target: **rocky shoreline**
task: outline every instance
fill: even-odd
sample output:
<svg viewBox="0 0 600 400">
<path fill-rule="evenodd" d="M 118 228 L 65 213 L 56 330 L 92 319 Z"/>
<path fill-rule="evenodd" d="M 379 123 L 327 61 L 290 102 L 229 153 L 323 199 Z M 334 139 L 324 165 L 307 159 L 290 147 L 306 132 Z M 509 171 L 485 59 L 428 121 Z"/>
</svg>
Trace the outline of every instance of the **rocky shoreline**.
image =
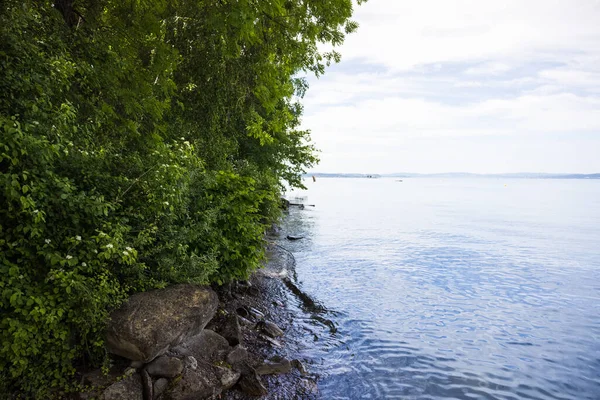
<svg viewBox="0 0 600 400">
<path fill-rule="evenodd" d="M 105 400 L 129 399 L 136 400 L 227 399 L 310 399 L 318 397 L 317 377 L 310 373 L 309 360 L 296 358 L 297 354 L 287 343 L 286 332 L 294 322 L 294 312 L 285 304 L 290 293 L 304 304 L 314 302 L 299 289 L 286 272 L 292 268 L 293 257 L 275 243 L 268 248 L 268 262 L 247 281 L 234 283 L 214 290 L 193 285 L 177 285 L 154 291 L 134 295 L 124 307 L 114 313 L 108 330 L 107 347 L 116 357 L 108 375 L 102 374 L 100 370 L 81 373 L 81 382 L 85 389 L 76 398 L 83 399 L 99 398 Z"/>
</svg>

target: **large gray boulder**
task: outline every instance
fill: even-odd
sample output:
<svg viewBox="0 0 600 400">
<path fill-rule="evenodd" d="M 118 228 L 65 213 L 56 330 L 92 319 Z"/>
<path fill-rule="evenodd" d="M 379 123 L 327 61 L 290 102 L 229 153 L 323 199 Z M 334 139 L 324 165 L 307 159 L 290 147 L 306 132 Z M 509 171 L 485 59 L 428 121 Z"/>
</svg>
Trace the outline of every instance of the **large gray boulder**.
<svg viewBox="0 0 600 400">
<path fill-rule="evenodd" d="M 215 292 L 209 288 L 190 284 L 179 284 L 162 289 L 136 294 L 130 297 L 127 303 L 112 313 L 107 332 L 107 347 L 110 352 L 132 360 L 146 363 L 163 354 L 170 348 L 179 344 L 187 338 L 198 335 L 215 314 L 218 304 L 218 298 Z"/>
</svg>

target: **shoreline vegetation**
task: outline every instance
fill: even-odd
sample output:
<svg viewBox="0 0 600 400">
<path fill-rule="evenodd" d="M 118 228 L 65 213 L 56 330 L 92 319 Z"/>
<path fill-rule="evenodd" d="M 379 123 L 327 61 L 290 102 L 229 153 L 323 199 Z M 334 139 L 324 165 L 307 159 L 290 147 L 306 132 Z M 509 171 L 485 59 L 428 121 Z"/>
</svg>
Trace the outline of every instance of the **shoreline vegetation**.
<svg viewBox="0 0 600 400">
<path fill-rule="evenodd" d="M 108 317 L 135 296 L 183 284 L 220 290 L 233 282 L 244 282 L 265 262 L 266 231 L 282 217 L 280 197 L 283 188 L 302 188 L 302 174 L 318 161 L 309 131 L 300 129 L 301 99 L 308 88 L 305 74 L 320 75 L 342 56 L 333 49 L 359 26 L 351 20 L 352 0 L 241 2 L 217 1 L 156 2 L 71 0 L 35 1 L 6 0 L 0 10 L 0 295 L 0 392 L 8 398 L 46 399 L 67 397 L 84 389 L 75 372 L 100 368 L 107 374 L 116 360 L 106 347 Z"/>
<path fill-rule="evenodd" d="M 318 177 L 321 178 L 475 178 L 520 179 L 600 179 L 600 173 L 586 174 L 570 174 L 564 173 L 560 174 L 544 173 L 517 173 L 495 174 L 456 173 L 435 173 L 429 174 L 407 173 L 379 174 L 342 173 L 320 173 L 316 172 L 312 173 L 303 174 L 304 178 Z"/>
</svg>

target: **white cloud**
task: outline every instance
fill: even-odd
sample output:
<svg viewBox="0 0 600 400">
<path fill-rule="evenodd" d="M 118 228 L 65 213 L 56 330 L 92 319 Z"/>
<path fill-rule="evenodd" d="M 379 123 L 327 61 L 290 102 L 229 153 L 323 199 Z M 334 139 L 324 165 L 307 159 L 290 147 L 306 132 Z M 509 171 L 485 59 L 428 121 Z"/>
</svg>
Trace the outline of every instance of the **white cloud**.
<svg viewBox="0 0 600 400">
<path fill-rule="evenodd" d="M 495 62 L 489 62 L 469 68 L 464 72 L 468 75 L 497 75 L 505 73 L 511 70 L 511 66 L 503 63 Z"/>
<path fill-rule="evenodd" d="M 575 43 L 579 50 L 598 51 L 600 46 L 598 24 L 600 17 L 600 6 L 596 0 L 559 1 L 531 0 L 491 1 L 469 0 L 444 1 L 438 0 L 424 0 L 407 2 L 394 0 L 372 0 L 357 8 L 355 17 L 361 24 L 360 32 L 349 37 L 342 49 L 345 59 L 365 59 L 395 69 L 409 69 L 421 64 L 452 62 L 502 60 L 522 60 L 533 53 L 543 54 L 550 59 L 555 58 L 553 54 L 562 51 L 572 51 Z"/>
<path fill-rule="evenodd" d="M 467 0 L 406 2 L 394 0 L 371 0 L 354 15 L 361 25 L 358 33 L 350 36 L 342 49 L 344 70 L 332 70 L 319 80 L 311 80 L 311 87 L 305 100 L 304 126 L 311 129 L 316 142 L 323 150 L 320 171 L 387 172 L 403 170 L 419 172 L 465 171 L 476 172 L 559 171 L 600 171 L 600 159 L 594 150 L 600 148 L 600 26 L 600 2 L 591 0 L 565 1 L 514 0 L 501 2 Z M 368 62 L 370 72 L 353 72 L 351 67 Z"/>
</svg>

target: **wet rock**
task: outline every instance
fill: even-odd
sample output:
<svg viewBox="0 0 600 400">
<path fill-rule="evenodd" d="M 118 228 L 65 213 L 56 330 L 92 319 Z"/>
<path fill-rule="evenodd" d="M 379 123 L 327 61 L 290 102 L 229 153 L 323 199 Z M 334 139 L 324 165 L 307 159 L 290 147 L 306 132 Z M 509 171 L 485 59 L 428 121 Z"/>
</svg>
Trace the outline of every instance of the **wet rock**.
<svg viewBox="0 0 600 400">
<path fill-rule="evenodd" d="M 164 392 L 167 387 L 169 383 L 169 381 L 165 378 L 160 378 L 154 383 L 153 390 L 154 398 L 159 398 L 162 393 Z"/>
<path fill-rule="evenodd" d="M 172 378 L 180 374 L 183 370 L 183 362 L 179 359 L 175 357 L 164 356 L 160 356 L 146 366 L 146 371 L 152 376 L 168 378 Z"/>
<path fill-rule="evenodd" d="M 245 318 L 238 315 L 238 323 L 239 321 L 240 325 L 247 326 L 254 326 L 255 324 L 251 321 Z"/>
<path fill-rule="evenodd" d="M 274 323 L 270 321 L 261 321 L 257 323 L 257 328 L 267 335 L 273 338 L 280 337 L 284 335 L 284 332 Z"/>
<path fill-rule="evenodd" d="M 140 375 L 136 373 L 129 376 L 111 385 L 104 391 L 100 397 L 100 400 L 144 400 L 143 393 L 142 383 Z"/>
<path fill-rule="evenodd" d="M 172 353 L 182 356 L 193 356 L 196 360 L 211 363 L 223 361 L 231 349 L 228 342 L 225 338 L 211 330 L 205 329 L 200 334 L 190 338 L 180 345 L 172 349 Z"/>
<path fill-rule="evenodd" d="M 292 365 L 290 361 L 286 359 L 283 359 L 277 362 L 268 362 L 256 368 L 256 372 L 260 375 L 264 375 L 281 374 L 289 373 L 292 369 Z"/>
<path fill-rule="evenodd" d="M 268 336 L 263 334 L 259 334 L 258 337 L 263 340 L 267 342 L 273 346 L 278 348 L 282 347 L 282 343 L 277 340 Z"/>
<path fill-rule="evenodd" d="M 243 307 L 239 307 L 236 311 L 238 315 L 242 317 L 247 319 L 252 318 L 259 319 L 259 320 L 264 318 L 264 313 L 252 307 L 248 307 L 242 306 Z"/>
<path fill-rule="evenodd" d="M 235 346 L 242 343 L 243 337 L 240 325 L 238 319 L 237 315 L 233 314 L 227 316 L 227 317 L 220 327 L 220 333 L 228 342 L 230 346 Z"/>
<path fill-rule="evenodd" d="M 242 306 L 237 309 L 236 312 L 240 317 L 246 318 L 246 319 L 250 317 L 250 314 L 247 308 Z"/>
<path fill-rule="evenodd" d="M 301 379 L 299 386 L 299 390 L 300 394 L 302 394 L 306 396 L 310 396 L 310 397 L 318 395 L 319 392 L 317 384 L 312 380 L 303 379 L 302 381 Z"/>
<path fill-rule="evenodd" d="M 247 294 L 254 297 L 259 297 L 261 294 L 260 290 L 257 288 L 255 287 L 251 287 L 246 290 L 246 292 Z"/>
<path fill-rule="evenodd" d="M 217 396 L 225 390 L 229 389 L 237 382 L 240 377 L 240 373 L 229 369 L 216 366 L 203 362 L 199 362 L 197 370 L 186 369 L 180 379 L 174 384 L 172 389 L 168 393 L 168 398 L 172 400 L 180 400 L 205 399 Z"/>
<path fill-rule="evenodd" d="M 209 288 L 188 284 L 180 284 L 161 289 L 132 295 L 124 306 L 112 313 L 107 332 L 107 347 L 110 352 L 135 361 L 148 362 L 167 351 L 170 347 L 178 345 L 185 339 L 199 334 L 215 314 L 218 304 L 218 298 L 215 292 Z"/>
<path fill-rule="evenodd" d="M 152 380 L 149 374 L 146 370 L 141 371 L 142 389 L 144 399 L 149 400 L 153 399 L 154 398 L 153 389 L 153 385 Z"/>
<path fill-rule="evenodd" d="M 248 352 L 245 348 L 240 345 L 238 345 L 227 355 L 226 360 L 227 363 L 233 366 L 235 366 L 248 360 Z"/>
<path fill-rule="evenodd" d="M 248 373 L 243 375 L 239 381 L 238 385 L 243 393 L 253 396 L 262 396 L 267 394 L 267 390 L 262 381 L 260 377 L 256 372 L 253 370 Z"/>
<path fill-rule="evenodd" d="M 305 367 L 301 361 L 296 359 L 295 359 L 291 361 L 291 365 L 299 371 L 301 375 L 306 376 L 308 373 Z"/>
<path fill-rule="evenodd" d="M 287 239 L 291 241 L 293 241 L 300 240 L 304 238 L 303 236 L 299 236 L 289 235 L 285 237 L 287 238 Z M 305 208 L 302 205 L 301 209 Z"/>
</svg>

